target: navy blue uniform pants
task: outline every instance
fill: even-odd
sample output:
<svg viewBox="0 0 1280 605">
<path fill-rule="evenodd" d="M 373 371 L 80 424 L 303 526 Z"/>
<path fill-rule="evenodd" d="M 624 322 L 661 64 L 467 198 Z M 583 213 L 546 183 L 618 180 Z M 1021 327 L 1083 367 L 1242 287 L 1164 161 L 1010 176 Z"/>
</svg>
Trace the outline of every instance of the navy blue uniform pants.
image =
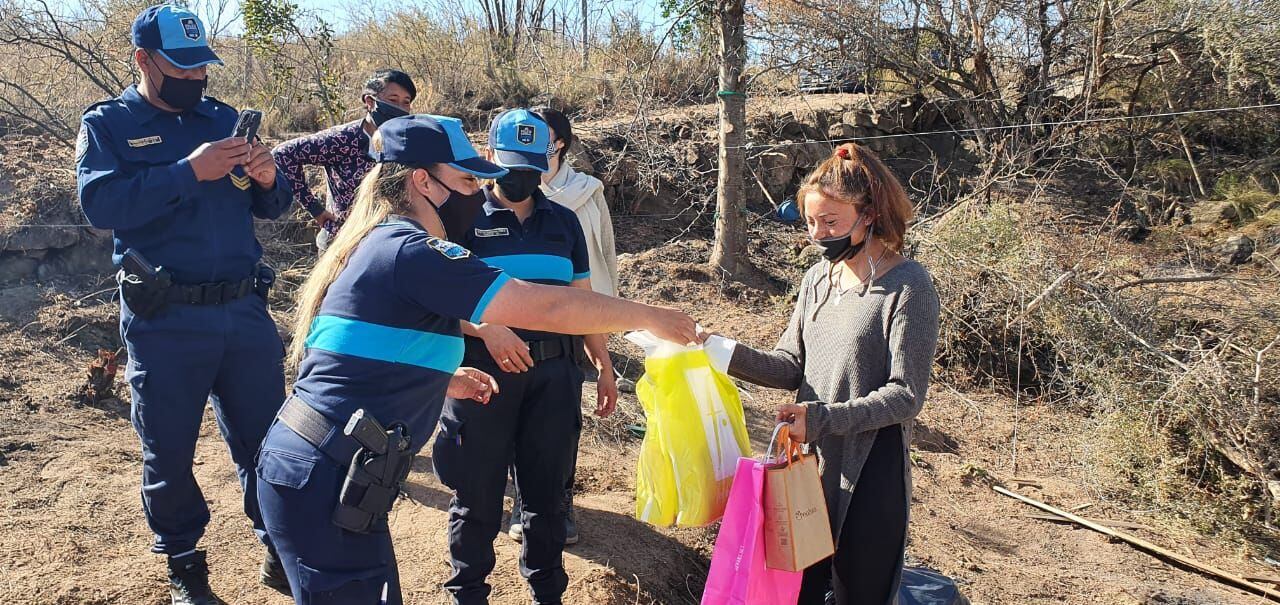
<svg viewBox="0 0 1280 605">
<path fill-rule="evenodd" d="M 257 470 L 258 494 L 267 531 L 285 569 L 297 605 L 402 605 L 402 599 L 395 556 L 389 531 L 384 526 L 365 533 L 350 532 L 335 525 L 332 518 L 349 461 L 341 463 L 330 458 L 278 421 L 270 430 L 259 453 Z"/>
<path fill-rule="evenodd" d="M 562 357 L 540 361 L 527 373 L 503 373 L 489 360 L 471 360 L 467 362 L 495 376 L 501 389 L 485 406 L 470 400 L 446 400 L 432 454 L 437 477 L 454 492 L 449 513 L 449 547 L 454 573 L 444 585 L 459 605 L 487 604 L 491 586 L 485 581 L 495 564 L 493 541 L 501 529 L 508 464 L 514 463 L 516 486 L 523 501 L 522 522 L 524 527 L 520 571 L 530 585 L 535 604 L 558 604 L 567 585 L 567 576 L 561 563 L 566 531 L 561 510 L 567 471 L 575 451 L 582 422 L 580 409 L 583 374 L 571 357 Z"/>
<path fill-rule="evenodd" d="M 209 521 L 209 509 L 192 472 L 194 452 L 206 403 L 211 399 L 219 427 L 234 462 L 244 494 L 243 507 L 260 539 L 267 543 L 251 475 L 254 456 L 284 397 L 283 344 L 262 298 L 252 294 L 226 304 L 206 306 L 172 305 L 153 318 L 136 317 L 124 302 L 121 307 L 121 335 L 130 355 L 126 375 L 132 391 L 131 419 L 142 445 L 143 463 L 141 496 L 147 521 L 155 537 L 152 551 L 172 555 L 194 550 Z"/>
</svg>

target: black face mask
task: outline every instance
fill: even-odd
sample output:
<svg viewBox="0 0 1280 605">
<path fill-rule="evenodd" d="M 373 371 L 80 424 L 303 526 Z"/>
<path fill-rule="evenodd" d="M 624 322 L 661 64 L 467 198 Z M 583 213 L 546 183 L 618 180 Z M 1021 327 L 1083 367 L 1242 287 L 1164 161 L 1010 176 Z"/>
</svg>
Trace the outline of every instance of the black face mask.
<svg viewBox="0 0 1280 605">
<path fill-rule="evenodd" d="M 856 223 L 846 235 L 821 239 L 811 239 L 816 244 L 823 248 L 823 255 L 829 262 L 835 262 L 839 259 L 851 258 L 857 255 L 866 244 L 871 235 L 871 228 L 868 224 L 864 238 L 855 245 L 852 241 L 852 235 L 856 228 Z"/>
<path fill-rule="evenodd" d="M 541 184 L 541 173 L 533 170 L 511 170 L 505 175 L 498 178 L 495 182 L 503 198 L 510 202 L 519 203 L 529 199 Z"/>
<path fill-rule="evenodd" d="M 437 204 L 428 197 L 425 198 L 432 207 L 440 214 L 443 208 L 445 208 L 453 199 L 457 198 L 464 197 L 461 193 L 453 189 L 428 171 L 426 171 L 427 176 L 445 189 L 448 193 L 445 200 Z"/>
<path fill-rule="evenodd" d="M 478 215 L 482 211 L 485 198 L 483 192 L 472 195 L 465 195 L 454 191 L 436 210 L 451 241 L 458 241 L 473 226 Z"/>
<path fill-rule="evenodd" d="M 207 77 L 198 80 L 178 78 L 166 75 L 153 60 L 153 65 L 163 78 L 157 92 L 159 99 L 169 106 L 182 111 L 190 110 L 200 103 L 208 82 Z"/>
<path fill-rule="evenodd" d="M 368 111 L 369 116 L 376 126 L 380 126 L 386 121 L 398 117 L 408 115 L 407 111 L 395 105 L 373 98 L 374 104 L 374 108 Z"/>
</svg>

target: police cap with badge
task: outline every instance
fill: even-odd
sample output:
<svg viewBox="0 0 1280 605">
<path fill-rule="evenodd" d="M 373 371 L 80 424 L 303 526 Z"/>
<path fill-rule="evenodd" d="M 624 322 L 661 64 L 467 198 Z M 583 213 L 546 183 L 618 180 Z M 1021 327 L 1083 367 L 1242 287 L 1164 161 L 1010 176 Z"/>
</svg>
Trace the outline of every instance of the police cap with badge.
<svg viewBox="0 0 1280 605">
<path fill-rule="evenodd" d="M 382 151 L 370 150 L 370 157 L 377 162 L 394 162 L 410 166 L 424 167 L 431 164 L 443 164 L 482 178 L 497 178 L 506 174 L 508 170 L 480 157 L 466 136 L 460 119 L 446 116 L 418 114 L 388 119 L 377 129 L 382 139 Z"/>
</svg>

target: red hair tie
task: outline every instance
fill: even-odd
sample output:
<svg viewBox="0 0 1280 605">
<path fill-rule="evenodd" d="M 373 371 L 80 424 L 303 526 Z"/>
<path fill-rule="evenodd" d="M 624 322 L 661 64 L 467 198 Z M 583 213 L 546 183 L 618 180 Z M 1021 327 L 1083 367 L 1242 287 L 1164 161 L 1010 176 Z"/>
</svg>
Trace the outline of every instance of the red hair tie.
<svg viewBox="0 0 1280 605">
<path fill-rule="evenodd" d="M 836 148 L 836 155 L 841 158 L 846 160 L 850 159 L 849 149 L 844 147 Z"/>
</svg>

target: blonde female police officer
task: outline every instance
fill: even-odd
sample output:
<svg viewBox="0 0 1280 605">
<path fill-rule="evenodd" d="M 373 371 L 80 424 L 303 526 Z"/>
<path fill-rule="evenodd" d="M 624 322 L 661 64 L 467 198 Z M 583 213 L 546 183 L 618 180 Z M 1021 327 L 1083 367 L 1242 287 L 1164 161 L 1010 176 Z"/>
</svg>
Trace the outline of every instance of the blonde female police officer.
<svg viewBox="0 0 1280 605">
<path fill-rule="evenodd" d="M 255 453 L 283 397 L 282 344 L 264 301 L 272 274 L 258 265 L 262 250 L 254 234 L 253 218 L 276 218 L 290 206 L 290 188 L 278 173 L 265 145 L 231 136 L 238 111 L 206 95 L 206 65 L 222 63 L 207 45 L 204 27 L 193 13 L 166 4 L 145 9 L 132 24 L 134 58 L 143 80 L 116 98 L 91 106 L 83 115 L 77 150 L 78 189 L 83 212 L 94 226 L 114 230 L 114 262 L 125 267 L 122 280 L 121 335 L 130 356 L 126 375 L 132 390 L 131 417 L 143 450 L 142 497 L 146 519 L 155 536 L 152 551 L 168 555 L 172 603 L 204 605 L 219 603 L 209 590 L 204 553 L 195 548 L 209 520 L 209 510 L 192 473 L 193 455 L 206 401 L 210 398 L 244 489 L 244 511 L 268 546 L 265 578 L 279 578 L 263 531 L 250 471 Z M 137 259 L 158 268 L 153 274 Z"/>
<path fill-rule="evenodd" d="M 678 311 L 619 300 L 579 289 L 537 285 L 511 277 L 448 240 L 436 209 L 453 194 L 474 195 L 479 189 L 476 177 L 499 177 L 507 171 L 478 157 L 456 118 L 416 115 L 387 120 L 370 141 L 376 164 L 364 180 L 345 223 L 302 289 L 291 359 L 300 360 L 297 382 L 258 454 L 258 488 L 265 524 L 283 562 L 296 602 L 307 605 L 403 603 L 386 517 L 414 454 L 425 445 L 436 425 L 446 395 L 484 405 L 493 389 L 493 379 L 482 372 L 459 368 L 465 350 L 459 321 L 489 322 L 559 333 L 586 334 L 645 328 L 673 341 L 690 342 L 699 339 L 693 319 Z M 446 425 L 438 438 L 458 442 L 477 437 L 466 426 Z"/>
</svg>

